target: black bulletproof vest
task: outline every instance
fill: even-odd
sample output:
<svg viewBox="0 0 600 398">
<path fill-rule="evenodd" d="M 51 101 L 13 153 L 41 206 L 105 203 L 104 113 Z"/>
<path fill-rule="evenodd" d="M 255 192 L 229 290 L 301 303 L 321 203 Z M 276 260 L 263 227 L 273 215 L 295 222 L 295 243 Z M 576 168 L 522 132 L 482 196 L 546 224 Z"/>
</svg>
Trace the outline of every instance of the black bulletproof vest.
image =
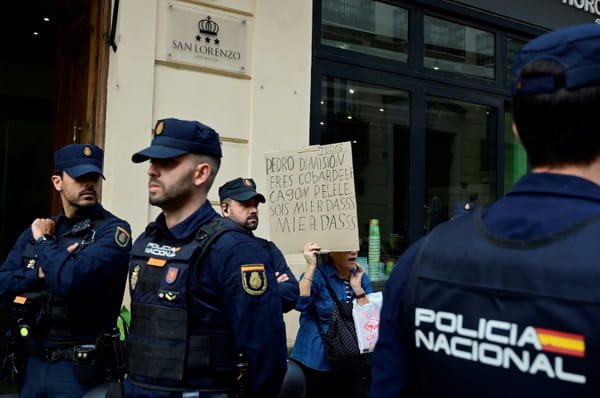
<svg viewBox="0 0 600 398">
<path fill-rule="evenodd" d="M 412 273 L 405 307 L 407 344 L 411 346 L 416 380 L 415 388 L 420 396 L 502 397 L 515 396 L 539 397 L 568 395 L 580 397 L 597 396 L 600 389 L 600 282 L 600 216 L 593 217 L 555 235 L 532 241 L 505 240 L 492 234 L 484 227 L 481 208 L 471 217 L 466 216 L 438 226 L 425 240 Z"/>
<path fill-rule="evenodd" d="M 130 283 L 132 314 L 131 327 L 127 342 L 127 346 L 130 374 L 141 384 L 136 376 L 143 376 L 146 385 L 153 386 L 166 381 L 170 389 L 186 388 L 190 377 L 217 380 L 217 387 L 230 388 L 234 381 L 236 356 L 234 352 L 233 335 L 224 318 L 217 319 L 205 315 L 211 311 L 210 305 L 201 302 L 198 298 L 202 286 L 198 286 L 196 274 L 208 247 L 223 233 L 230 230 L 243 230 L 234 226 L 224 225 L 223 219 L 217 218 L 200 227 L 194 238 L 187 242 L 166 242 L 149 229 L 133 245 L 130 269 Z"/>
</svg>

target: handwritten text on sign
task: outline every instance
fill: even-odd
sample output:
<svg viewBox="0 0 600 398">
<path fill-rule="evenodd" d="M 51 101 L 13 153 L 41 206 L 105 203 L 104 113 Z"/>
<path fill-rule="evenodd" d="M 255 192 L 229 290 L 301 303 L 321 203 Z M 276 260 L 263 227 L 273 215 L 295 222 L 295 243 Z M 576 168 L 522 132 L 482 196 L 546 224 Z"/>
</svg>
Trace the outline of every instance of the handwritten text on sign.
<svg viewBox="0 0 600 398">
<path fill-rule="evenodd" d="M 301 252 L 305 243 L 309 241 L 318 242 L 324 251 L 354 250 L 358 248 L 358 235 L 351 147 L 349 142 L 328 145 L 306 147 L 295 151 L 281 152 L 271 152 L 266 155 L 267 195 L 267 205 L 269 209 L 271 236 L 284 253 Z"/>
</svg>

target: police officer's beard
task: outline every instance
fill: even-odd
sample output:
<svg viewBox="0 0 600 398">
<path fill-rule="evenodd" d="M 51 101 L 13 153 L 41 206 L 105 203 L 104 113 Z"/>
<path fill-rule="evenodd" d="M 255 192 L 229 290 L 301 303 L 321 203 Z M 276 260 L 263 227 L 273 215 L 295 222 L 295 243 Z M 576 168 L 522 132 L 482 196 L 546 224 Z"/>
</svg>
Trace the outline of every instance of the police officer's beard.
<svg viewBox="0 0 600 398">
<path fill-rule="evenodd" d="M 245 228 L 249 231 L 253 231 L 257 229 L 258 225 L 258 216 L 250 216 L 246 219 Z"/>
<path fill-rule="evenodd" d="M 167 187 L 161 182 L 151 178 L 150 182 L 157 184 L 162 188 L 163 193 L 159 196 L 150 196 L 149 199 L 150 204 L 159 207 L 164 210 L 175 209 L 182 207 L 193 194 L 194 185 L 192 184 L 193 170 L 180 180 L 173 183 Z"/>
<path fill-rule="evenodd" d="M 65 197 L 70 205 L 76 208 L 85 208 L 93 206 L 98 202 L 98 195 L 96 191 L 92 188 L 86 188 L 78 192 L 75 198 L 71 197 L 65 193 Z M 91 192 L 94 196 L 93 200 L 85 200 L 79 199 L 86 194 L 90 194 Z"/>
</svg>

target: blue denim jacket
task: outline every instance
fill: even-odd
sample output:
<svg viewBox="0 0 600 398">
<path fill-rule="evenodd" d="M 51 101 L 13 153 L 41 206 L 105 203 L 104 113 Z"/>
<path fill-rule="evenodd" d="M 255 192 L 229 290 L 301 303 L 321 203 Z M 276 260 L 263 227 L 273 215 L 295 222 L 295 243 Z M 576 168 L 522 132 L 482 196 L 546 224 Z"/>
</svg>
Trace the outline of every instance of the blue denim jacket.
<svg viewBox="0 0 600 398">
<path fill-rule="evenodd" d="M 332 369 L 325 356 L 324 347 L 319 332 L 316 316 L 324 332 L 328 330 L 328 325 L 334 302 L 329 293 L 321 272 L 317 271 L 314 273 L 310 296 L 306 297 L 300 296 L 295 309 L 301 312 L 300 319 L 300 325 L 291 357 L 309 368 L 324 371 L 331 371 Z M 330 284 L 340 301 L 346 301 L 346 291 L 343 279 L 339 277 L 334 266 L 330 263 L 318 264 L 318 267 L 328 278 Z M 369 278 L 365 272 L 362 281 L 362 287 L 367 294 L 372 293 Z M 302 273 L 300 280 L 305 277 Z"/>
</svg>

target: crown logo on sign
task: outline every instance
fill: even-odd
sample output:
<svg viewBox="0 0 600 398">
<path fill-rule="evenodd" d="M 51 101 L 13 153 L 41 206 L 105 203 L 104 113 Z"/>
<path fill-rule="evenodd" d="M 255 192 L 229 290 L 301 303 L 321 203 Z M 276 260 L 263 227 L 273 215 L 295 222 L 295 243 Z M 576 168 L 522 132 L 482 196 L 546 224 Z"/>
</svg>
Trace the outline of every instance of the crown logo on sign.
<svg viewBox="0 0 600 398">
<path fill-rule="evenodd" d="M 197 41 L 201 41 L 202 39 L 201 35 L 208 35 L 204 39 L 206 43 L 210 43 L 212 39 L 208 36 L 217 36 L 219 30 L 219 26 L 216 22 L 212 20 L 210 16 L 207 16 L 207 18 L 200 20 L 198 23 L 199 34 L 195 37 Z M 214 42 L 217 46 L 220 42 L 219 39 L 215 37 Z"/>
</svg>

